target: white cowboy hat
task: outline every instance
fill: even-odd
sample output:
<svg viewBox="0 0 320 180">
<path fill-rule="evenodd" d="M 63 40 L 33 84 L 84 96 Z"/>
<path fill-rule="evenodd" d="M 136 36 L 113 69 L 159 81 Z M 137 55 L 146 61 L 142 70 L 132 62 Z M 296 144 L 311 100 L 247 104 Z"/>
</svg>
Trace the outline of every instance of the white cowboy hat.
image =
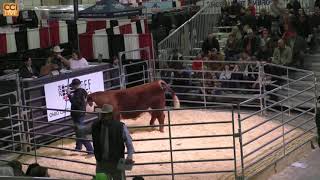
<svg viewBox="0 0 320 180">
<path fill-rule="evenodd" d="M 60 46 L 54 46 L 53 51 L 53 52 L 58 53 L 64 52 L 62 51 L 65 49 L 61 49 Z"/>
</svg>

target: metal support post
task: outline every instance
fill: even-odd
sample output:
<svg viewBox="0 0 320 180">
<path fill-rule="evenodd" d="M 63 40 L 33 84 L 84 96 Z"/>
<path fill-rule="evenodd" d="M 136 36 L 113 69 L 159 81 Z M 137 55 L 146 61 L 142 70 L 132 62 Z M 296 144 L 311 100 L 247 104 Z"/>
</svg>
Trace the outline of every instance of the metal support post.
<svg viewBox="0 0 320 180">
<path fill-rule="evenodd" d="M 171 119 L 170 112 L 168 109 L 167 113 L 168 111 L 168 124 L 169 138 L 170 152 L 170 156 L 171 170 L 172 180 L 174 180 L 174 171 L 173 156 L 172 144 L 172 140 L 171 125 Z"/>
</svg>

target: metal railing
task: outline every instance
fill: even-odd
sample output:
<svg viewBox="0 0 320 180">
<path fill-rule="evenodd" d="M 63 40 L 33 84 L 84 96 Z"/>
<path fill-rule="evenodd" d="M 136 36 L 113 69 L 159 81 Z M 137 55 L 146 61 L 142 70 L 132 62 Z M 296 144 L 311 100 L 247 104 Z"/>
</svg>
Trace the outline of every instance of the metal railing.
<svg viewBox="0 0 320 180">
<path fill-rule="evenodd" d="M 288 155 L 295 150 L 306 143 L 314 136 L 313 132 L 315 128 L 314 121 L 316 110 L 316 80 L 313 72 L 266 63 L 246 62 L 167 60 L 159 62 L 137 62 L 103 70 L 106 90 L 121 87 L 120 68 L 126 77 L 134 76 L 140 73 L 142 77 L 136 80 L 142 84 L 150 81 L 150 73 L 154 73 L 152 78 L 166 80 L 177 95 L 184 106 L 196 106 L 196 108 L 169 109 L 155 110 L 136 110 L 142 112 L 165 111 L 169 122 L 165 124 L 169 133 L 164 136 L 148 138 L 134 138 L 134 143 L 168 143 L 167 149 L 160 149 L 152 146 L 147 149 L 138 149 L 136 153 L 139 157 L 163 153 L 167 153 L 168 159 L 160 161 L 155 160 L 136 162 L 137 171 L 128 174 L 128 178 L 136 175 L 169 177 L 173 179 L 178 176 L 196 174 L 212 174 L 230 174 L 234 177 L 250 177 Z M 47 115 L 35 116 L 34 112 L 46 112 L 46 110 L 58 110 L 47 108 L 43 105 L 35 108 L 32 103 L 45 99 L 44 95 L 33 99 L 24 99 L 24 101 L 29 102 L 31 106 L 19 106 L 19 104 L 1 104 L 0 109 L 10 109 L 17 108 L 19 112 L 23 112 L 22 116 L 1 117 L 0 121 L 17 122 L 23 124 L 24 129 L 1 128 L 2 132 L 22 134 L 21 135 L 29 138 L 22 140 L 9 138 L 0 140 L 13 147 L 28 147 L 15 149 L 4 147 L 0 148 L 4 152 L 34 156 L 36 161 L 45 160 L 87 165 L 93 172 L 85 173 L 79 170 L 56 167 L 48 165 L 53 171 L 58 171 L 86 176 L 93 176 L 95 163 L 66 156 L 48 155 L 44 153 L 43 149 L 48 149 L 54 152 L 75 152 L 73 148 L 67 147 L 66 142 L 74 141 L 73 125 L 69 118 L 47 123 Z M 175 112 L 204 110 L 208 110 L 217 108 L 223 109 L 232 114 L 230 118 L 221 120 L 213 119 L 213 121 L 204 120 L 190 123 L 175 123 Z M 220 123 L 232 126 L 229 133 L 201 134 L 179 135 L 182 132 L 174 129 L 181 127 L 188 129 L 188 127 L 205 126 L 213 125 L 217 127 Z M 214 139 L 218 138 L 231 143 L 230 145 L 209 147 L 177 147 L 177 141 L 196 139 L 204 139 L 202 138 Z M 177 159 L 175 154 L 184 153 L 194 153 L 208 151 L 220 151 L 220 150 L 230 152 L 230 157 L 225 158 Z M 190 164 L 199 163 L 199 167 L 210 162 L 218 163 L 227 162 L 234 164 L 225 169 L 199 170 L 194 169 L 190 170 L 180 171 L 178 167 L 186 163 Z M 242 78 L 230 79 L 219 78 L 227 64 L 231 67 L 240 66 L 239 71 L 231 73 L 235 75 L 240 74 Z M 157 165 L 161 165 L 165 171 L 155 171 L 139 172 L 139 168 L 145 169 Z M 123 71 L 126 67 L 136 65 L 142 67 L 140 71 L 134 72 Z M 86 123 L 90 123 L 98 118 L 97 112 L 87 115 Z M 191 69 L 194 62 L 201 62 L 201 69 Z M 43 127 L 54 126 L 56 130 L 42 132 Z M 128 126 L 132 129 L 144 129 L 151 126 Z M 43 85 L 23 89 L 25 91 L 42 88 Z M 253 75 L 255 79 L 243 79 L 243 76 Z M 110 71 L 118 70 L 115 76 L 110 76 Z M 255 67 L 253 71 L 245 71 L 246 67 Z M 57 141 L 62 143 L 58 146 L 50 143 Z M 131 81 L 124 81 L 124 88 Z M 236 147 L 241 151 L 236 156 Z M 239 147 L 235 146 L 235 141 L 239 141 Z M 233 107 L 237 107 L 237 113 L 234 113 Z M 248 107 L 255 107 L 250 111 L 248 113 Z M 237 82 L 239 86 L 229 85 Z M 110 83 L 117 79 L 117 83 Z M 62 128 L 65 133 L 60 134 Z M 69 111 L 64 109 L 58 111 Z M 233 114 L 237 115 L 235 120 Z M 44 142 L 39 139 L 46 139 Z M 171 102 L 170 98 L 166 101 Z"/>
<path fill-rule="evenodd" d="M 230 174 L 235 177 L 237 172 L 236 161 L 236 152 L 234 134 L 234 112 L 232 106 L 222 106 L 218 105 L 205 108 L 158 109 L 148 110 L 142 110 L 139 112 L 147 112 L 151 113 L 155 111 L 163 111 L 167 116 L 168 122 L 163 125 L 168 129 L 167 134 L 160 137 L 148 138 L 134 138 L 133 142 L 139 142 L 148 143 L 153 142 L 160 143 L 167 148 L 154 147 L 147 150 L 136 148 L 135 156 L 143 156 L 147 159 L 155 155 L 160 156 L 161 153 L 169 153 L 168 160 L 152 161 L 154 160 L 140 162 L 136 160 L 135 165 L 135 169 L 129 173 L 127 177 L 139 176 L 149 177 L 153 176 L 160 177 L 166 176 L 175 179 L 176 176 L 204 174 Z M 14 144 L 21 144 L 30 146 L 30 152 L 26 152 L 22 150 L 8 150 L 1 148 L 2 152 L 15 153 L 24 156 L 32 156 L 35 160 L 29 160 L 22 164 L 30 164 L 34 162 L 40 163 L 54 161 L 56 165 L 44 165 L 50 170 L 59 171 L 62 177 L 64 173 L 70 173 L 83 176 L 94 176 L 94 170 L 89 172 L 90 167 L 95 166 L 95 164 L 86 160 L 77 160 L 67 157 L 46 154 L 46 149 L 54 151 L 62 151 L 66 153 L 71 152 L 76 152 L 73 148 L 58 145 L 38 143 L 35 138 L 29 142 L 25 142 L 10 140 L 0 140 Z M 208 111 L 222 108 L 230 110 L 227 115 L 228 119 L 219 119 L 205 120 L 207 122 L 177 123 L 172 115 L 183 111 L 198 110 L 204 110 Z M 185 128 L 203 126 L 208 126 L 210 125 L 223 125 L 227 126 L 226 132 L 220 133 L 213 133 L 208 130 L 199 134 L 195 133 L 191 135 L 180 135 L 177 128 L 181 127 Z M 203 164 L 210 163 L 217 164 L 215 163 L 230 162 L 229 169 L 220 169 L 210 168 L 210 164 L 206 166 L 207 170 L 205 171 L 194 168 L 182 172 L 176 171 L 176 166 L 186 163 L 197 164 Z M 217 144 L 208 146 L 190 145 L 183 147 L 183 144 L 179 149 L 175 144 L 181 141 L 195 139 L 199 140 L 210 139 L 218 139 L 221 138 L 230 143 L 222 145 Z M 216 151 L 228 153 L 228 157 L 219 157 L 213 158 L 212 156 L 207 158 L 188 158 L 187 154 L 199 152 L 205 152 L 203 151 L 215 153 Z M 63 136 L 50 133 L 39 133 L 34 129 L 30 131 L 20 131 L 20 133 L 27 134 L 34 136 L 47 136 L 62 139 L 67 139 L 76 140 L 77 138 L 71 137 L 72 134 Z M 169 166 L 171 170 L 160 173 L 151 171 L 137 174 L 136 171 L 144 170 L 146 167 L 156 165 Z M 27 109 L 31 111 L 38 110 L 44 110 L 65 111 L 72 112 L 69 110 L 44 108 L 38 107 L 10 105 L 11 104 L 0 104 L 0 106 L 13 107 Z M 44 123 L 52 125 L 67 126 L 74 126 L 70 124 L 50 122 L 39 122 L 32 118 L 28 120 L 33 123 Z M 84 167 L 74 168 L 71 164 L 77 164 L 80 166 L 85 166 L 88 171 L 84 173 L 80 170 Z M 143 129 L 151 126 L 129 126 L 129 129 Z M 70 163 L 71 167 L 60 167 L 59 162 Z M 25 122 L 26 120 L 15 118 L 10 118 L 14 121 Z M 174 156 L 185 154 L 186 158 L 180 159 Z M 90 113 L 96 117 L 102 117 L 97 113 Z M 138 112 L 136 111 L 125 111 L 122 113 Z M 151 127 L 159 127 L 157 124 Z M 85 151 L 77 151 L 78 152 L 87 152 Z M 164 145 L 168 142 L 168 146 Z M 0 129 L 5 131 L 5 129 Z"/>
<path fill-rule="evenodd" d="M 307 71 L 293 68 L 270 64 L 264 64 L 265 67 L 271 66 L 278 69 L 284 68 L 285 72 L 282 76 L 266 73 L 266 76 L 271 76 L 281 82 L 273 85 L 273 90 L 267 91 L 263 94 L 238 104 L 238 129 L 240 145 L 241 167 L 241 176 L 249 178 L 269 167 L 290 154 L 314 138 L 316 129 L 315 118 L 317 111 L 317 82 L 314 73 Z M 263 99 L 264 108 L 244 116 L 240 115 L 244 104 L 258 100 Z M 254 116 L 262 114 L 268 118 L 249 127 L 245 124 L 253 120 Z M 260 144 L 255 149 L 249 148 L 254 144 Z M 267 98 L 272 95 L 275 98 Z M 295 72 L 293 77 L 290 73 Z M 260 128 L 261 132 L 257 133 Z"/>
<path fill-rule="evenodd" d="M 201 41 L 203 41 L 214 29 L 218 22 L 220 15 L 221 11 L 218 10 L 221 8 L 216 8 L 214 0 L 210 2 L 202 8 L 192 17 L 168 36 L 159 43 L 158 44 L 159 59 L 168 59 L 168 55 L 170 54 L 172 50 L 176 49 L 181 52 L 185 55 L 194 55 L 193 50 L 194 48 L 198 48 Z"/>
</svg>

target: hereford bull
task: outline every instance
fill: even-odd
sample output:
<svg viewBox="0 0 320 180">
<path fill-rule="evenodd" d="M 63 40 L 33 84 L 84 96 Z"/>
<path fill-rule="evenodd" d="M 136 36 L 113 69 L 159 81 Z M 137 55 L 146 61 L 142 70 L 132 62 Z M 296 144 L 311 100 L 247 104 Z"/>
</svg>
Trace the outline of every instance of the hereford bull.
<svg viewBox="0 0 320 180">
<path fill-rule="evenodd" d="M 113 106 L 113 117 L 118 120 L 123 119 L 135 119 L 139 117 L 143 113 L 142 111 L 136 112 L 120 112 L 123 111 L 146 110 L 150 108 L 151 109 L 165 109 L 165 92 L 168 91 L 171 93 L 173 100 L 175 109 L 180 107 L 179 100 L 174 91 L 163 81 L 159 80 L 146 84 L 126 89 L 120 90 L 112 90 L 101 92 L 96 92 L 88 95 L 87 102 L 90 107 L 96 107 L 101 108 L 105 104 L 109 104 Z M 150 125 L 154 125 L 155 120 L 158 119 L 160 127 L 160 132 L 164 132 L 164 123 L 165 115 L 163 111 L 150 111 L 151 116 Z"/>
</svg>

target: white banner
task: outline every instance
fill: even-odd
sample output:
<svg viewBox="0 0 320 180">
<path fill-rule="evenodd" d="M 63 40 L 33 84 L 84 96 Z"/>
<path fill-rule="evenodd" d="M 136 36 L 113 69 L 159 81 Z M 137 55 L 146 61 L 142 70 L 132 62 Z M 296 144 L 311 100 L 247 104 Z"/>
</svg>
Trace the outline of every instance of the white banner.
<svg viewBox="0 0 320 180">
<path fill-rule="evenodd" d="M 51 83 L 45 84 L 44 88 L 45 92 L 46 106 L 47 108 L 58 109 L 65 109 L 70 110 L 71 106 L 66 93 L 69 84 L 71 83 L 74 78 L 78 78 L 81 82 L 81 87 L 86 90 L 88 94 L 99 91 L 104 91 L 104 87 L 103 74 L 102 72 L 95 72 L 97 73 L 93 73 L 68 79 L 63 80 Z M 61 111 L 57 111 L 47 110 L 47 117 L 49 122 L 52 121 L 69 116 L 70 116 L 70 112 Z"/>
</svg>

